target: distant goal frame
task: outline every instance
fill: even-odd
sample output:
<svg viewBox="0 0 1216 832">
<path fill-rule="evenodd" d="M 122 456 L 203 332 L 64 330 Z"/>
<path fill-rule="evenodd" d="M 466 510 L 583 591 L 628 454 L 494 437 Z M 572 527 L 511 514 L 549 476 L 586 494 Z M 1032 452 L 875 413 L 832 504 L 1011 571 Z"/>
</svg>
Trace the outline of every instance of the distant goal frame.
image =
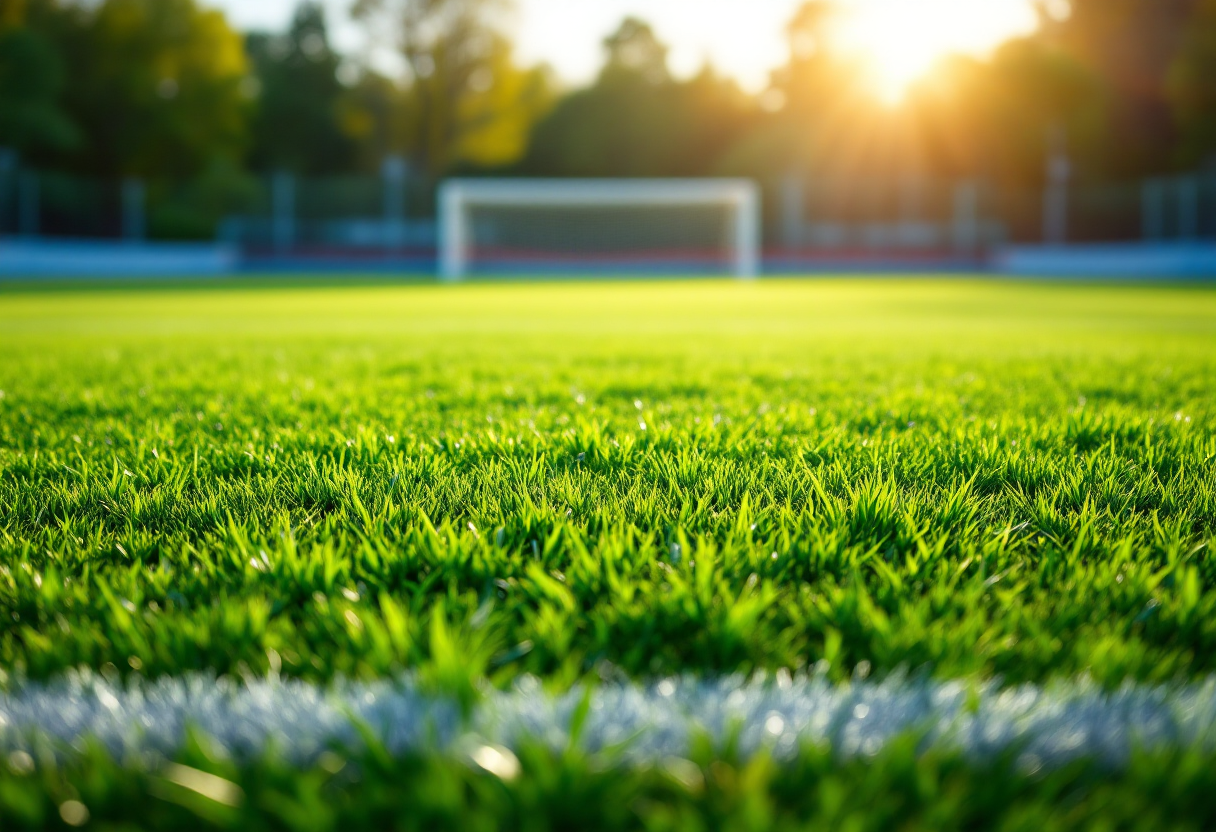
<svg viewBox="0 0 1216 832">
<path fill-rule="evenodd" d="M 472 264 L 470 255 L 472 242 L 470 209 L 476 207 L 570 208 L 623 207 L 634 205 L 644 208 L 694 206 L 723 206 L 734 212 L 729 227 L 724 271 L 744 280 L 758 277 L 761 270 L 761 200 L 759 187 L 752 180 L 729 178 L 672 179 L 472 179 L 449 179 L 441 184 L 439 192 L 438 267 L 440 278 L 447 283 L 460 282 L 469 276 Z"/>
</svg>

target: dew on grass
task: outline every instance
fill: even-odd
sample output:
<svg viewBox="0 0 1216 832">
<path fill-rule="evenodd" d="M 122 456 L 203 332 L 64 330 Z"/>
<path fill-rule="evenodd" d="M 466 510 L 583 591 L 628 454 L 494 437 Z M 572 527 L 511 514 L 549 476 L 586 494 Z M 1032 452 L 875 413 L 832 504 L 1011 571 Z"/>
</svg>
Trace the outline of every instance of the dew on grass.
<svg viewBox="0 0 1216 832">
<path fill-rule="evenodd" d="M 222 805 L 232 807 L 240 806 L 244 799 L 244 792 L 237 784 L 218 776 L 192 767 L 174 763 L 167 766 L 161 775 L 164 779 Z"/>
<path fill-rule="evenodd" d="M 508 781 L 516 779 L 520 772 L 520 762 L 513 752 L 503 746 L 493 745 L 482 745 L 475 749 L 470 756 L 477 765 L 500 779 Z"/>
<path fill-rule="evenodd" d="M 67 825 L 75 827 L 82 826 L 88 822 L 90 818 L 90 813 L 87 807 L 82 802 L 73 799 L 65 801 L 59 805 L 59 813 L 61 818 Z"/>
<path fill-rule="evenodd" d="M 687 790 L 691 792 L 700 792 L 704 787 L 704 776 L 699 766 L 689 760 L 675 756 L 668 756 L 662 760 L 662 766 L 665 772 Z"/>
<path fill-rule="evenodd" d="M 35 762 L 33 757 L 25 750 L 18 749 L 13 751 L 8 755 L 7 760 L 9 768 L 17 775 L 25 776 L 31 774 L 35 768 Z M 0 718 L 4 715 L 0 713 Z"/>
<path fill-rule="evenodd" d="M 321 769 L 332 775 L 339 773 L 346 766 L 347 762 L 343 757 L 331 751 L 325 751 L 318 757 L 317 764 Z"/>
</svg>

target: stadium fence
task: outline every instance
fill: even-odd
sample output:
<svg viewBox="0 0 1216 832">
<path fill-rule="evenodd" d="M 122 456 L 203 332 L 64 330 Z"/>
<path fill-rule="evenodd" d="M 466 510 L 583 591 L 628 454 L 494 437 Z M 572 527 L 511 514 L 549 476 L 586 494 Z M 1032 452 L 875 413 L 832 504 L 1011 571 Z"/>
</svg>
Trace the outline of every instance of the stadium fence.
<svg viewBox="0 0 1216 832">
<path fill-rule="evenodd" d="M 0 237 L 50 243 L 62 239 L 216 241 L 235 251 L 244 268 L 350 269 L 355 268 L 431 271 L 438 267 L 439 227 L 437 216 L 440 182 L 415 174 L 398 158 L 387 159 L 378 175 L 307 177 L 282 173 L 259 176 L 220 170 L 190 181 L 101 179 L 23 166 L 14 154 L 0 152 Z M 1193 246 L 1216 242 L 1216 173 L 1192 174 L 1116 183 L 1050 183 L 1040 188 L 1001 188 L 978 180 L 947 181 L 925 177 L 869 178 L 792 174 L 759 184 L 762 221 L 760 232 L 765 269 L 772 271 L 887 266 L 975 268 L 1007 247 L 1038 244 L 1140 243 Z"/>
</svg>

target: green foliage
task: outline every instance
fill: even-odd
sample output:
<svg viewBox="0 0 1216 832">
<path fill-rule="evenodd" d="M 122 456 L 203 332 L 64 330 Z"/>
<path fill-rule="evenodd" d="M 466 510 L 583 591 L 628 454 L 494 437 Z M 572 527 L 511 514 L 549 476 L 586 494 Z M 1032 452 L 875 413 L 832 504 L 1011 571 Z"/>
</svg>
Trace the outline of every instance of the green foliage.
<svg viewBox="0 0 1216 832">
<path fill-rule="evenodd" d="M 889 113 L 882 112 L 867 84 L 867 66 L 856 57 L 844 54 L 835 41 L 840 9 L 832 2 L 813 0 L 800 6 L 785 29 L 790 59 L 773 73 L 770 88 L 766 93 L 773 113 L 732 148 L 724 164 L 728 169 L 766 177 L 780 177 L 795 171 L 840 175 L 881 176 L 891 171 L 875 167 L 876 163 L 906 165 L 911 161 L 903 156 L 892 161 L 886 142 L 900 132 L 877 122 L 889 122 Z M 906 167 L 895 174 L 906 173 Z"/>
<path fill-rule="evenodd" d="M 550 79 L 544 69 L 523 70 L 513 60 L 511 42 L 502 32 L 504 0 L 358 0 L 353 7 L 354 14 L 376 33 L 390 32 L 409 71 L 408 86 L 401 100 L 404 146 L 394 150 L 408 152 L 418 169 L 436 177 L 459 167 L 494 167 L 515 162 L 524 152 L 531 126 L 551 105 Z"/>
<path fill-rule="evenodd" d="M 355 154 L 354 142 L 344 129 L 341 110 L 344 90 L 336 75 L 341 59 L 330 47 L 322 6 L 305 2 L 299 6 L 288 32 L 283 35 L 254 34 L 247 37 L 246 46 L 258 84 L 258 103 L 252 128 L 253 140 L 249 162 L 257 170 L 290 170 L 304 174 L 331 173 L 348 169 Z"/>
<path fill-rule="evenodd" d="M 468 171 L 565 176 L 664 176 L 743 175 L 767 181 L 793 174 L 878 179 L 918 175 L 989 179 L 1008 191 L 1040 187 L 1049 151 L 1063 138 L 1083 182 L 1110 181 L 1202 165 L 1216 149 L 1212 119 L 1213 14 L 1211 0 L 1074 0 L 1069 15 L 1043 13 L 1040 31 L 1009 41 L 989 57 L 949 57 L 898 106 L 878 101 L 865 58 L 849 51 L 839 38 L 838 2 L 811 0 L 795 11 L 786 30 L 790 56 L 759 95 L 749 95 L 708 66 L 689 80 L 670 76 L 666 48 L 643 20 L 627 18 L 606 41 L 605 65 L 593 84 L 558 96 L 548 70 L 519 66 L 509 38 L 505 0 L 359 0 L 352 9 L 376 41 L 397 47 L 408 71 L 402 80 L 378 76 L 356 55 L 336 78 L 344 59 L 330 48 L 319 6 L 304 1 L 287 33 L 249 35 L 245 45 L 219 14 L 189 0 L 8 0 L 0 4 L 0 145 L 17 149 L 28 165 L 108 178 L 209 179 L 183 187 L 153 223 L 163 231 L 194 236 L 213 227 L 213 207 L 192 207 L 181 194 L 217 191 L 215 171 L 288 169 L 315 175 L 375 171 L 388 154 L 410 157 L 415 173 L 428 179 Z"/>
<path fill-rule="evenodd" d="M 94 4 L 33 0 L 4 32 L 0 58 L 0 96 L 4 96 L 0 128 L 13 134 L 0 139 L 16 142 L 34 162 L 101 176 L 191 177 L 218 160 L 237 161 L 243 151 L 248 107 L 238 88 L 246 67 L 241 42 L 220 13 L 200 7 L 192 0 L 107 0 Z"/>
<path fill-rule="evenodd" d="M 1171 68 L 1169 80 L 1169 93 L 1175 117 L 1183 138 L 1178 161 L 1187 165 L 1212 161 L 1216 156 L 1216 83 L 1212 79 L 1216 78 L 1216 4 L 1210 0 L 1204 0 L 1198 3 L 1177 58 Z"/>
<path fill-rule="evenodd" d="M 148 194 L 148 232 L 151 237 L 163 239 L 214 239 L 218 222 L 226 215 L 246 211 L 257 205 L 262 194 L 256 179 L 232 161 L 220 158 L 215 160 L 195 176 L 185 181 L 160 180 L 152 182 Z"/>
<path fill-rule="evenodd" d="M 380 676 L 408 666 L 453 689 L 484 674 L 502 682 L 527 671 L 564 685 L 607 660 L 632 675 L 805 667 L 825 658 L 841 678 L 865 660 L 880 674 L 905 665 L 940 674 L 1040 681 L 1087 672 L 1102 681 L 1195 679 L 1216 670 L 1216 573 L 1209 558 L 1216 506 L 1212 420 L 1216 302 L 1210 290 L 832 281 L 805 283 L 259 290 L 254 288 L 7 294 L 0 314 L 0 665 L 39 678 L 76 666 L 136 668 L 153 675 L 200 669 L 263 671 L 277 654 L 286 676 Z"/>
<path fill-rule="evenodd" d="M 691 81 L 679 82 L 671 77 L 666 64 L 666 50 L 647 24 L 629 17 L 605 42 L 607 62 L 594 85 L 566 96 L 536 127 L 520 171 L 537 175 L 582 176 L 678 176 L 701 175 L 714 171 L 721 157 L 755 121 L 756 107 L 733 83 L 716 76 L 708 66 Z"/>
<path fill-rule="evenodd" d="M 438 144 L 439 135 L 431 131 L 425 101 L 437 101 L 436 89 L 441 80 L 436 74 L 412 88 L 406 102 L 406 117 L 435 144 L 428 157 L 434 160 L 446 160 L 451 167 L 482 168 L 500 167 L 516 162 L 526 152 L 532 127 L 553 105 L 553 80 L 545 68 L 522 69 L 514 62 L 510 42 L 498 35 L 491 37 L 482 65 L 469 74 L 464 92 L 452 101 L 452 137 L 445 148 Z"/>
<path fill-rule="evenodd" d="M 61 150 L 72 148 L 81 140 L 76 128 L 62 109 L 60 102 L 65 80 L 65 73 L 62 61 L 46 38 L 26 29 L 0 27 L 0 146 L 9 146 L 22 153 L 44 149 Z"/>
<path fill-rule="evenodd" d="M 1004 45 L 987 61 L 959 57 L 944 63 L 935 75 L 916 89 L 913 98 L 926 148 L 936 165 L 956 173 L 984 169 L 997 181 L 1012 186 L 1041 183 L 1047 167 L 1047 156 L 1053 149 L 1047 138 L 1059 130 L 1067 140 L 1066 148 L 1082 176 L 1100 177 L 1114 150 L 1108 143 L 1109 104 L 1100 80 L 1066 50 L 1038 38 L 1022 38 Z"/>
<path fill-rule="evenodd" d="M 1006 188 L 1039 188 L 1057 135 L 1064 138 L 1081 180 L 1098 181 L 1164 172 L 1178 163 L 1192 166 L 1206 160 L 1213 150 L 1208 104 L 1212 94 L 1210 5 L 1196 0 L 1077 0 L 1064 20 L 1045 17 L 1039 31 L 1011 40 L 985 58 L 949 56 L 896 107 L 878 101 L 866 59 L 845 49 L 839 37 L 840 3 L 812 0 L 797 9 L 786 29 L 790 59 L 773 72 L 769 87 L 758 98 L 744 96 L 706 70 L 694 85 L 671 80 L 665 65 L 666 50 L 646 24 L 631 18 L 608 40 L 608 60 L 595 85 L 568 94 L 538 126 L 522 169 L 532 173 L 568 175 L 742 174 L 768 180 L 791 173 L 890 179 L 914 173 L 990 179 Z M 714 102 L 710 108 L 687 105 L 698 83 L 700 100 Z"/>
<path fill-rule="evenodd" d="M 1108 140 L 1107 174 L 1124 176 L 1168 170 L 1175 160 L 1174 152 L 1179 146 L 1179 136 L 1169 100 L 1169 76 L 1185 41 L 1201 34 L 1205 21 L 1195 13 L 1202 0 L 1071 0 L 1069 16 L 1047 27 L 1046 38 L 1060 45 L 1077 61 L 1100 80 L 1110 110 L 1105 124 L 1110 136 L 1117 136 L 1117 143 Z"/>
<path fill-rule="evenodd" d="M 239 158 L 245 140 L 247 105 L 238 87 L 247 70 L 240 37 L 230 29 L 221 13 L 200 7 L 194 0 L 107 0 L 86 17 L 86 29 L 75 48 L 67 50 L 73 81 L 69 89 L 70 106 L 88 139 L 88 168 L 106 174 L 185 177 L 198 173 L 215 158 Z"/>
</svg>

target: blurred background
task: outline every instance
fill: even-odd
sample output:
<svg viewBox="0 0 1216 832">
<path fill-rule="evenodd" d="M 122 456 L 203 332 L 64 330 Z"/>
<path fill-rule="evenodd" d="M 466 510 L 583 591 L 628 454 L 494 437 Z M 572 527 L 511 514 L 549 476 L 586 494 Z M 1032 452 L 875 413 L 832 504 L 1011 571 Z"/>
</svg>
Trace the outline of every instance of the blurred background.
<svg viewBox="0 0 1216 832">
<path fill-rule="evenodd" d="M 1126 251 L 1150 253 L 1159 272 L 1216 269 L 1216 0 L 590 0 L 335 0 L 326 3 L 265 0 L 0 0 L 0 272 L 36 272 L 75 256 L 78 271 L 104 267 L 100 252 L 126 246 L 115 268 L 138 272 L 141 256 L 157 271 L 348 269 L 432 271 L 436 258 L 435 192 L 445 177 L 748 177 L 762 188 L 765 262 L 770 270 L 996 267 L 1058 270 L 1061 251 L 1088 251 L 1089 262 L 1126 262 Z"/>
</svg>

